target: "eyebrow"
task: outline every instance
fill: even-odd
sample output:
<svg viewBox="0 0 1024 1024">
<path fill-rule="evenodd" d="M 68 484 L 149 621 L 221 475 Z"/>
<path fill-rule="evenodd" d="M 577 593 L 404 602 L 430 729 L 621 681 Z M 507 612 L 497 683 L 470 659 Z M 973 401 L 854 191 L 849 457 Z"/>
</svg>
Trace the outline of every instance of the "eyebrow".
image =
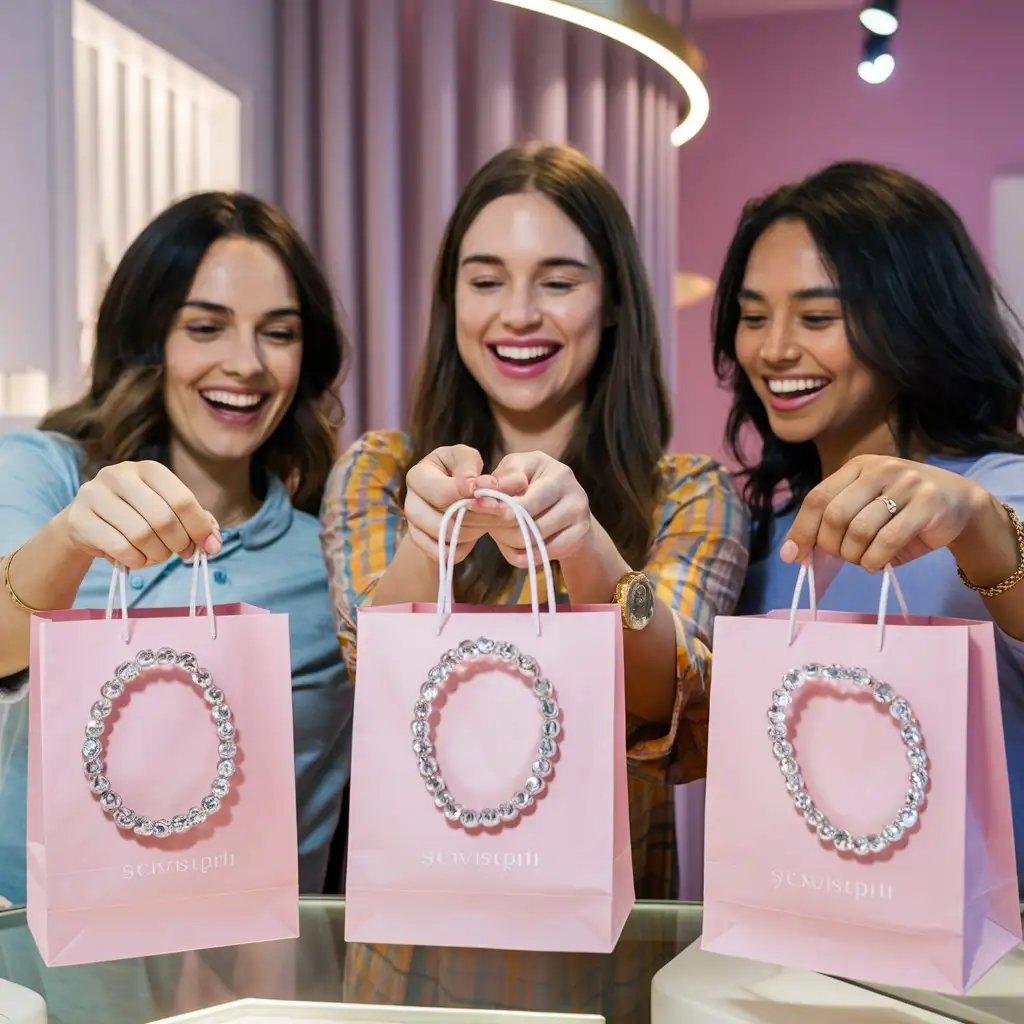
<svg viewBox="0 0 1024 1024">
<path fill-rule="evenodd" d="M 591 268 L 586 262 L 570 257 L 561 256 L 548 258 L 539 261 L 539 266 L 546 268 L 572 268 L 586 271 Z M 461 260 L 461 265 L 480 264 L 490 266 L 503 266 L 504 262 L 499 256 L 483 253 L 473 253 Z"/>
<path fill-rule="evenodd" d="M 797 290 L 792 293 L 792 298 L 799 300 L 805 300 L 826 299 L 837 300 L 841 298 L 839 290 L 833 286 L 823 286 Z M 765 302 L 764 295 L 752 289 L 744 287 L 740 291 L 738 298 L 742 300 Z"/>
<path fill-rule="evenodd" d="M 224 305 L 198 299 L 184 301 L 181 308 L 193 308 L 221 315 L 230 315 L 233 311 Z M 301 317 L 300 309 L 293 307 L 284 307 L 270 310 L 261 315 L 265 319 L 292 316 Z"/>
</svg>

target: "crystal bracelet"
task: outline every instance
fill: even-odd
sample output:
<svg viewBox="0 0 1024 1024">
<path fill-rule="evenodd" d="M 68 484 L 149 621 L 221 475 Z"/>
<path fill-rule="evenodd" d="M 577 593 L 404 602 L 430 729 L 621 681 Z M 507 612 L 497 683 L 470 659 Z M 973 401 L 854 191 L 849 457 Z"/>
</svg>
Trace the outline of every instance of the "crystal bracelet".
<svg viewBox="0 0 1024 1024">
<path fill-rule="evenodd" d="M 235 774 L 236 730 L 224 692 L 214 684 L 211 674 L 199 665 L 195 655 L 163 647 L 156 651 L 140 650 L 133 659 L 118 666 L 112 678 L 102 685 L 100 699 L 92 705 L 81 752 L 88 785 L 104 812 L 112 816 L 117 827 L 143 837 L 163 838 L 186 832 L 220 810 L 230 787 L 229 778 Z M 114 791 L 104 772 L 102 737 L 105 731 L 105 720 L 113 711 L 113 702 L 123 695 L 127 685 L 151 670 L 177 667 L 186 672 L 211 706 L 211 716 L 216 727 L 218 740 L 216 775 L 208 794 L 186 812 L 169 818 L 151 819 L 123 806 L 122 798 Z"/>
<path fill-rule="evenodd" d="M 769 724 L 768 731 L 774 756 L 796 807 L 802 814 L 808 826 L 827 847 L 841 853 L 852 852 L 858 856 L 878 854 L 899 841 L 917 824 L 925 799 L 925 792 L 928 782 L 928 759 L 924 748 L 921 730 L 909 702 L 896 694 L 890 685 L 875 678 L 865 669 L 833 665 L 825 666 L 811 663 L 784 674 L 781 688 L 774 690 L 768 714 Z M 879 705 L 885 706 L 900 732 L 910 766 L 909 786 L 904 799 L 893 820 L 882 827 L 877 834 L 855 836 L 833 824 L 815 805 L 805 786 L 792 745 L 788 740 L 788 711 L 796 690 L 814 678 L 839 686 L 846 684 L 868 691 Z"/>
<path fill-rule="evenodd" d="M 512 822 L 540 796 L 546 787 L 545 780 L 553 770 L 552 761 L 557 755 L 557 738 L 561 731 L 559 723 L 560 712 L 551 682 L 542 676 L 536 659 L 520 652 L 511 644 L 482 637 L 475 640 L 463 640 L 456 649 L 445 652 L 438 664 L 429 670 L 413 708 L 412 745 L 419 773 L 438 808 L 448 821 L 467 830 L 484 829 L 497 830 Z M 433 712 L 433 702 L 456 667 L 481 659 L 496 659 L 509 666 L 530 683 L 533 694 L 538 698 L 541 718 L 540 737 L 535 759 L 521 789 L 516 790 L 509 799 L 496 806 L 477 811 L 463 807 L 448 790 L 439 769 L 428 720 Z"/>
</svg>

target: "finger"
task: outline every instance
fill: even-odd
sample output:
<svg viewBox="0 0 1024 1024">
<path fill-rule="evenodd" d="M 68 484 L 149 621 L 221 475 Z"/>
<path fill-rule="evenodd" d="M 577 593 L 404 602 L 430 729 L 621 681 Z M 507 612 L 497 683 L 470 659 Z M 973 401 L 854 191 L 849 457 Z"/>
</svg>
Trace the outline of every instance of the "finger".
<svg viewBox="0 0 1024 1024">
<path fill-rule="evenodd" d="M 495 472 L 496 480 L 495 488 L 511 496 L 521 496 L 528 489 L 529 479 L 525 471 L 521 469 L 509 468 L 503 470 L 499 468 Z"/>
<path fill-rule="evenodd" d="M 139 513 L 130 505 L 112 492 L 104 491 L 88 507 L 91 517 L 88 527 L 89 542 L 129 569 L 139 569 L 152 564 L 160 564 L 170 558 L 173 552 L 166 548 Z"/>
<path fill-rule="evenodd" d="M 540 452 L 527 452 L 508 455 L 503 458 L 495 469 L 494 474 L 498 481 L 498 488 L 507 494 L 518 496 L 524 493 L 533 479 L 541 473 L 545 464 L 550 461 L 549 457 Z"/>
<path fill-rule="evenodd" d="M 406 505 L 415 496 L 437 513 L 441 513 L 461 498 L 456 481 L 440 463 L 424 461 L 411 469 L 407 476 L 407 494 Z"/>
<path fill-rule="evenodd" d="M 415 528 L 423 535 L 431 540 L 435 545 L 439 534 L 442 517 L 434 507 L 426 502 L 419 494 L 410 490 L 407 496 L 405 504 L 405 515 L 410 528 Z"/>
<path fill-rule="evenodd" d="M 195 496 L 168 468 L 157 462 L 144 462 L 139 464 L 139 478 L 161 497 L 177 518 L 192 544 L 202 549 L 209 555 L 215 555 L 220 551 L 222 544 L 215 518 L 203 508 Z M 187 557 L 192 553 L 188 550 L 175 549 L 177 554 Z"/>
<path fill-rule="evenodd" d="M 147 557 L 143 552 L 136 548 L 117 530 L 90 509 L 87 514 L 87 521 L 82 531 L 89 545 L 111 564 L 123 566 L 128 569 L 141 569 L 147 566 Z"/>
<path fill-rule="evenodd" d="M 876 501 L 882 492 L 882 483 L 877 476 L 859 478 L 834 496 L 822 514 L 814 546 L 829 554 L 842 558 L 842 544 L 854 519 L 873 505 L 877 505 L 873 512 L 876 517 L 879 511 L 887 515 L 883 502 Z M 876 519 L 877 527 L 884 525 L 884 520 Z"/>
<path fill-rule="evenodd" d="M 838 554 L 844 560 L 853 564 L 862 564 L 862 559 L 880 531 L 894 518 L 879 495 L 865 504 L 851 519 L 840 542 Z"/>
<path fill-rule="evenodd" d="M 538 472 L 544 462 L 549 460 L 549 456 L 539 451 L 532 451 L 528 452 L 517 452 L 508 454 L 503 457 L 495 469 L 496 475 L 504 471 L 520 471 L 531 477 Z"/>
<path fill-rule="evenodd" d="M 466 497 L 473 497 L 476 491 L 483 489 L 497 490 L 498 486 L 497 479 L 492 475 L 485 474 L 481 475 L 466 475 L 456 478 L 461 496 Z M 479 502 L 495 504 L 495 499 L 481 498 Z"/>
<path fill-rule="evenodd" d="M 446 474 L 454 479 L 459 497 L 472 497 L 471 482 L 483 472 L 483 460 L 478 450 L 466 445 L 455 445 L 448 447 L 436 449 L 432 455 Z"/>
<path fill-rule="evenodd" d="M 410 527 L 416 529 L 423 542 L 432 545 L 434 561 L 437 556 L 437 541 L 443 516 L 414 493 L 410 492 L 407 498 L 405 508 L 406 519 Z M 493 514 L 467 511 L 462 522 L 458 544 L 469 543 L 471 547 L 494 520 Z M 446 544 L 450 542 L 454 521 L 450 519 L 446 539 Z"/>
<path fill-rule="evenodd" d="M 563 483 L 557 476 L 541 474 L 533 479 L 523 494 L 517 496 L 517 502 L 535 521 L 539 519 L 565 497 Z"/>
<path fill-rule="evenodd" d="M 496 513 L 508 508 L 501 500 L 488 497 L 475 497 L 473 507 L 475 511 L 482 513 Z"/>
<path fill-rule="evenodd" d="M 572 497 L 557 502 L 543 514 L 535 518 L 536 524 L 545 542 L 549 546 L 561 532 L 571 527 L 583 525 L 590 515 L 589 504 L 584 501 Z"/>
<path fill-rule="evenodd" d="M 930 550 L 920 539 L 920 534 L 931 524 L 935 510 L 927 508 L 925 504 L 911 501 L 884 525 L 877 533 L 861 557 L 860 564 L 870 572 L 878 572 L 888 564 L 901 564 Z"/>
<path fill-rule="evenodd" d="M 464 518 L 461 532 L 467 535 L 472 534 L 482 534 L 487 532 L 500 521 L 495 511 L 483 511 L 479 512 L 467 512 Z"/>
<path fill-rule="evenodd" d="M 827 478 L 809 492 L 803 501 L 780 549 L 780 558 L 787 563 L 800 562 L 806 559 L 816 544 L 823 515 L 833 499 L 861 476 L 861 469 L 858 463 L 852 461 Z"/>
<path fill-rule="evenodd" d="M 587 527 L 585 523 L 575 522 L 544 541 L 550 560 L 554 561 L 571 555 L 586 535 Z M 496 538 L 497 545 L 508 562 L 518 568 L 523 569 L 528 568 L 530 559 L 524 544 L 521 539 L 518 543 L 510 537 L 507 541 L 499 543 Z M 534 543 L 532 550 L 534 564 L 539 566 L 542 561 Z"/>
<path fill-rule="evenodd" d="M 496 544 L 501 548 L 517 551 L 521 553 L 525 552 L 526 543 L 521 532 L 516 526 L 496 529 L 492 528 L 487 531 Z M 534 543 L 532 536 L 530 543 Z"/>
<path fill-rule="evenodd" d="M 159 494 L 140 480 L 128 493 L 122 496 L 143 518 L 169 552 L 185 555 L 191 555 L 195 545 L 175 512 Z"/>
</svg>

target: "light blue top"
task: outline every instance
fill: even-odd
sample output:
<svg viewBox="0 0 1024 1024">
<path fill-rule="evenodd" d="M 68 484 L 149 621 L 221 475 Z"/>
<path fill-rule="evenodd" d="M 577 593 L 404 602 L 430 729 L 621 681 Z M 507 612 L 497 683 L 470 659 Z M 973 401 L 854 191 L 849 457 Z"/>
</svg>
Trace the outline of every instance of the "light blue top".
<svg viewBox="0 0 1024 1024">
<path fill-rule="evenodd" d="M 996 642 L 1003 721 L 1013 813 L 1018 876 L 1024 888 L 1024 642 L 1014 640 L 996 628 Z M 899 567 L 897 575 L 911 614 L 959 617 L 976 620 L 991 619 L 981 597 L 960 583 L 953 557 L 947 549 L 941 549 Z M 737 614 L 757 614 L 790 607 L 799 567 L 781 562 L 777 554 L 796 513 L 778 516 L 773 524 L 769 554 L 750 566 Z M 974 480 L 1000 500 L 1009 505 L 1024 519 L 1024 455 L 996 453 L 977 458 L 929 458 L 928 463 Z M 818 603 L 823 610 L 875 613 L 878 607 L 880 579 L 853 565 L 844 565 Z M 1024 601 L 1024 583 L 1020 598 Z"/>
<path fill-rule="evenodd" d="M 342 793 L 349 774 L 352 695 L 336 637 L 317 518 L 294 508 L 282 483 L 275 478 L 259 511 L 241 527 L 223 530 L 223 550 L 209 561 L 214 603 L 246 602 L 289 617 L 293 690 L 295 766 L 297 790 L 300 886 L 302 892 L 322 892 L 331 840 L 338 822 Z M 80 447 L 59 435 L 35 431 L 0 436 L 0 552 L 11 552 L 71 502 L 82 482 Z M 0 895 L 18 904 L 25 901 L 27 754 L 26 674 L 0 682 L 8 690 L 0 707 Z M 175 556 L 168 563 L 130 573 L 128 607 L 177 607 L 188 604 L 192 569 Z M 105 607 L 112 569 L 104 560 L 96 560 L 83 581 L 74 606 L 81 608 Z"/>
</svg>

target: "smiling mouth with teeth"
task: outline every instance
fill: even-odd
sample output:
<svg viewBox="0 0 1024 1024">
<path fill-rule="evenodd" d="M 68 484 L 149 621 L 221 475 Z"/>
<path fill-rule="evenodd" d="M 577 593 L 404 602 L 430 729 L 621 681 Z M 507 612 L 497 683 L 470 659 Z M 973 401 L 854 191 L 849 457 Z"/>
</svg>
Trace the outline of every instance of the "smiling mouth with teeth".
<svg viewBox="0 0 1024 1024">
<path fill-rule="evenodd" d="M 209 404 L 217 409 L 234 412 L 250 412 L 255 410 L 265 402 L 268 396 L 261 393 L 241 393 L 218 390 L 205 390 L 200 392 L 201 397 Z"/>
<path fill-rule="evenodd" d="M 542 362 L 556 354 L 560 347 L 555 345 L 517 346 L 493 345 L 491 349 L 500 361 L 515 365 L 531 365 Z"/>
<path fill-rule="evenodd" d="M 827 379 L 819 378 L 805 378 L 795 379 L 767 379 L 766 383 L 769 390 L 773 395 L 784 397 L 802 397 L 820 391 L 830 383 Z"/>
</svg>

